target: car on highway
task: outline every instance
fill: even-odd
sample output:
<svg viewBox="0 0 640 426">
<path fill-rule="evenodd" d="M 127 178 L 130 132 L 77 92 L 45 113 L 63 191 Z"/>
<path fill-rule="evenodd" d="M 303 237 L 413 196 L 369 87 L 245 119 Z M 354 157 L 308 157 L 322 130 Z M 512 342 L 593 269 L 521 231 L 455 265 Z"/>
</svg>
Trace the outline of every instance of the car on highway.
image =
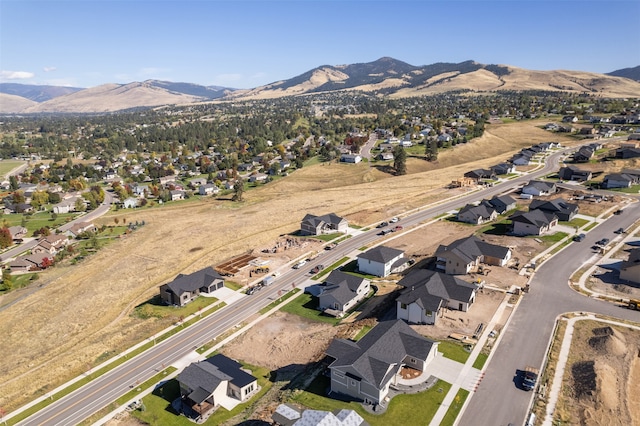
<svg viewBox="0 0 640 426">
<path fill-rule="evenodd" d="M 316 274 L 323 270 L 325 265 L 319 264 L 315 266 L 309 271 L 310 273 L 311 274 Z"/>
<path fill-rule="evenodd" d="M 303 260 L 293 265 L 293 269 L 299 269 L 307 263 L 307 261 L 305 260 Z"/>
<path fill-rule="evenodd" d="M 573 241 L 578 242 L 579 242 L 583 241 L 586 236 L 583 232 L 582 234 L 577 235 L 573 237 Z"/>
<path fill-rule="evenodd" d="M 395 223 L 399 221 L 399 218 L 398 217 L 394 217 L 389 220 L 390 223 Z"/>
<path fill-rule="evenodd" d="M 377 227 L 378 228 L 383 228 L 387 226 L 388 226 L 388 222 L 384 221 L 380 223 Z"/>
</svg>

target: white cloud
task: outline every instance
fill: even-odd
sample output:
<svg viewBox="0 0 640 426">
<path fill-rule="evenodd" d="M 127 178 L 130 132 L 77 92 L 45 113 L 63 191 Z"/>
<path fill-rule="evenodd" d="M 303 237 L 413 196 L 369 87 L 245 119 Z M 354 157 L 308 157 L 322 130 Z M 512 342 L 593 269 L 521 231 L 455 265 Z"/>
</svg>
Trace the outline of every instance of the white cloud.
<svg viewBox="0 0 640 426">
<path fill-rule="evenodd" d="M 44 67 L 43 70 L 45 72 L 49 72 L 56 71 L 57 69 L 57 67 Z"/>
<path fill-rule="evenodd" d="M 19 80 L 30 79 L 36 76 L 35 75 L 35 74 L 31 72 L 21 71 L 13 71 L 4 70 L 0 71 L 0 79 L 5 80 Z"/>
</svg>

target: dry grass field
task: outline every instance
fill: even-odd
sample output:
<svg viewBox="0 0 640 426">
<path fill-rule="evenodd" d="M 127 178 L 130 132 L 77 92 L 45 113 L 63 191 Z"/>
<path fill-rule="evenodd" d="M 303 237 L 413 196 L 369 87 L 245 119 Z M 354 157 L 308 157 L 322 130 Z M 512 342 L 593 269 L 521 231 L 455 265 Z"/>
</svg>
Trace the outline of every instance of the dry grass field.
<svg viewBox="0 0 640 426">
<path fill-rule="evenodd" d="M 469 169 L 490 165 L 505 159 L 510 152 L 537 142 L 552 140 L 570 143 L 571 139 L 564 140 L 535 127 L 543 122 L 489 125 L 483 138 L 443 153 L 435 165 L 419 159 L 409 159 L 407 176 L 394 177 L 366 164 L 350 165 L 319 165 L 301 169 L 289 177 L 246 193 L 246 200 L 241 204 L 211 199 L 156 208 L 114 213 L 101 219 L 102 223 L 113 224 L 114 216 L 129 221 L 146 221 L 146 226 L 88 258 L 76 266 L 45 272 L 37 283 L 43 287 L 0 311 L 0 352 L 4 355 L 0 368 L 0 406 L 10 411 L 93 367 L 110 354 L 116 354 L 166 326 L 168 320 L 150 319 L 144 320 L 131 315 L 133 308 L 158 293 L 158 286 L 172 279 L 179 273 L 188 273 L 212 265 L 257 247 L 267 246 L 281 235 L 298 230 L 300 219 L 308 212 L 319 214 L 334 212 L 360 225 L 370 224 L 394 214 L 446 196 L 442 187 Z"/>
</svg>

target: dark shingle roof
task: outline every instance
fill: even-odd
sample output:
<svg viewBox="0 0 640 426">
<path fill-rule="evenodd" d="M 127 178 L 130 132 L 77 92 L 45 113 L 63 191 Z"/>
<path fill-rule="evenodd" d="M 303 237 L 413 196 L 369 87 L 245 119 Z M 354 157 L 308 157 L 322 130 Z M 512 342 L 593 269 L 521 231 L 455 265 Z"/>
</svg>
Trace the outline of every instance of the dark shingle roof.
<svg viewBox="0 0 640 426">
<path fill-rule="evenodd" d="M 484 242 L 474 235 L 469 237 L 460 239 L 453 242 L 447 246 L 442 245 L 437 248 L 435 255 L 437 256 L 441 256 L 448 252 L 452 252 L 462 259 L 469 263 L 476 260 L 479 256 L 487 256 L 504 259 L 507 255 L 509 248 Z"/>
<path fill-rule="evenodd" d="M 562 198 L 556 199 L 547 201 L 541 200 L 533 200 L 528 208 L 531 210 L 535 210 L 537 209 L 549 212 L 569 214 L 573 213 L 578 211 L 578 204 L 571 204 L 567 202 Z"/>
<path fill-rule="evenodd" d="M 358 255 L 357 258 L 365 259 L 385 264 L 391 260 L 399 256 L 404 254 L 404 251 L 388 247 L 382 246 L 378 246 Z"/>
<path fill-rule="evenodd" d="M 630 267 L 635 266 L 640 264 L 640 248 L 635 248 L 631 250 L 630 251 L 628 260 L 622 262 L 620 266 L 620 270 L 625 269 Z"/>
<path fill-rule="evenodd" d="M 521 222 L 530 224 L 534 225 L 538 227 L 544 226 L 548 226 L 552 221 L 557 219 L 557 216 L 554 214 L 546 212 L 542 210 L 533 210 L 526 212 L 517 212 L 513 214 L 510 218 L 513 222 Z"/>
<path fill-rule="evenodd" d="M 383 384 L 396 373 L 405 357 L 410 356 L 421 359 L 426 359 L 435 342 L 422 336 L 401 320 L 382 321 L 367 333 L 360 341 L 347 343 L 342 339 L 334 339 L 325 353 L 335 359 L 330 367 L 351 367 L 353 379 L 361 378 L 379 388 Z"/>
<path fill-rule="evenodd" d="M 331 295 L 336 300 L 342 304 L 345 304 L 350 301 L 356 296 L 358 288 L 360 287 L 365 279 L 357 276 L 342 272 L 338 270 L 335 270 L 330 273 L 325 282 L 326 286 L 321 294 L 322 295 Z"/>
<path fill-rule="evenodd" d="M 477 288 L 476 284 L 469 283 L 454 276 L 434 271 L 421 269 L 410 274 L 398 282 L 398 285 L 405 287 L 401 292 L 401 296 L 397 299 L 402 303 L 410 303 L 420 299 L 425 306 L 434 306 L 435 302 L 427 299 L 434 298 L 448 301 L 452 300 L 464 302 L 469 302 Z"/>
<path fill-rule="evenodd" d="M 209 285 L 214 281 L 218 279 L 223 279 L 221 275 L 216 272 L 212 267 L 208 267 L 188 275 L 180 274 L 171 282 L 167 284 L 168 288 L 175 294 L 179 296 L 186 292 L 192 292 L 198 289 Z"/>
</svg>

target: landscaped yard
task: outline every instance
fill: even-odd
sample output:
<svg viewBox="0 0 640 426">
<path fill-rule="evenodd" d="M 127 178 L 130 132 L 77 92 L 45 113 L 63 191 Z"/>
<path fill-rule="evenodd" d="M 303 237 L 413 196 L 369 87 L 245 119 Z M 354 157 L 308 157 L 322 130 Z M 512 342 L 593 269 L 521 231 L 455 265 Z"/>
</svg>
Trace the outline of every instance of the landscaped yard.
<svg viewBox="0 0 640 426">
<path fill-rule="evenodd" d="M 311 409 L 331 411 L 338 409 L 352 409 L 356 411 L 372 426 L 405 425 L 427 425 L 435 414 L 451 386 L 448 382 L 439 381 L 430 389 L 417 394 L 407 395 L 398 395 L 391 400 L 385 413 L 379 415 L 369 414 L 358 402 L 346 402 L 326 397 L 326 391 L 329 386 L 329 379 L 323 375 L 319 375 L 306 390 L 294 393 L 293 401 Z"/>
<path fill-rule="evenodd" d="M 442 353 L 444 357 L 448 358 L 461 363 L 465 363 L 470 355 L 469 351 L 465 350 L 464 345 L 448 341 L 440 341 L 438 347 L 438 351 Z"/>
<path fill-rule="evenodd" d="M 317 309 L 318 305 L 318 298 L 307 293 L 303 293 L 292 301 L 281 308 L 280 310 L 286 312 L 293 314 L 316 321 L 328 323 L 335 325 L 339 323 L 340 319 L 325 315 Z"/>
<path fill-rule="evenodd" d="M 15 226 L 24 226 L 28 231 L 27 236 L 32 237 L 34 231 L 44 227 L 55 228 L 73 219 L 76 214 L 69 213 L 63 214 L 57 214 L 55 220 L 54 220 L 49 212 L 39 212 L 31 215 L 15 214 L 7 214 L 2 216 L 2 219 L 8 227 Z"/>
</svg>

